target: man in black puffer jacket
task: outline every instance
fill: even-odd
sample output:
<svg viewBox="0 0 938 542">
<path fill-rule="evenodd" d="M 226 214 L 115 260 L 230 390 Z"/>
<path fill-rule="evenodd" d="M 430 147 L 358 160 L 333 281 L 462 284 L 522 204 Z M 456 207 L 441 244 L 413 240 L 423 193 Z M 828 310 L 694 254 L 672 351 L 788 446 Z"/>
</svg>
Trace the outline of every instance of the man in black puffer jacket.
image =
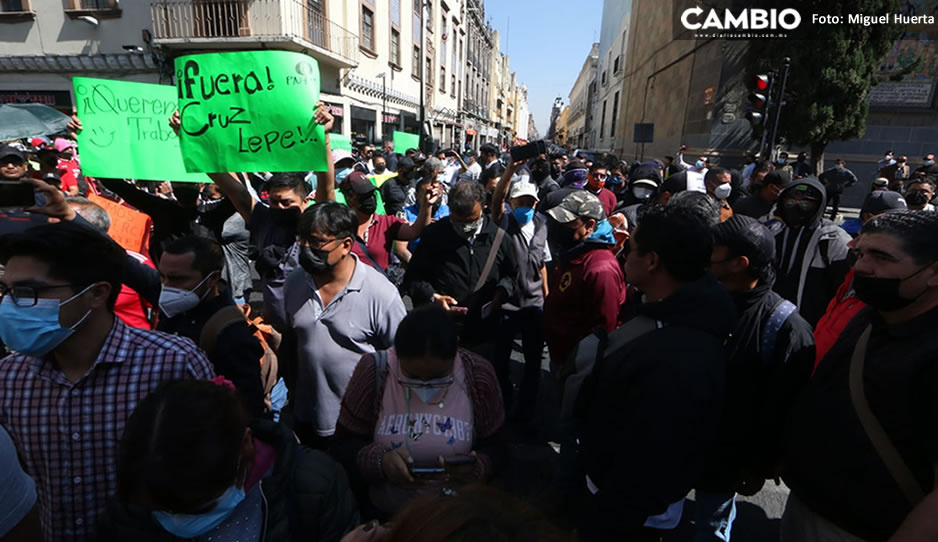
<svg viewBox="0 0 938 542">
<path fill-rule="evenodd" d="M 636 308 L 637 316 L 609 336 L 609 345 L 619 342 L 622 347 L 606 351 L 579 393 L 576 415 L 581 424 L 581 459 L 587 475 L 585 481 L 588 496 L 578 525 L 583 541 L 606 540 L 657 541 L 661 529 L 672 529 L 680 521 L 683 498 L 698 480 L 718 429 L 725 376 L 724 341 L 732 330 L 736 317 L 730 294 L 706 271 L 710 264 L 712 237 L 704 217 L 688 208 L 666 207 L 649 210 L 633 235 L 625 272 L 628 281 L 641 290 L 647 301 Z M 623 339 L 625 333 L 633 335 L 631 340 Z"/>
<path fill-rule="evenodd" d="M 262 540 L 266 542 L 337 542 L 358 523 L 359 512 L 343 468 L 326 454 L 301 446 L 287 426 L 262 419 L 251 422 L 234 389 L 204 381 L 178 381 L 165 384 L 142 401 L 126 425 L 118 463 L 118 492 L 98 530 L 97 540 L 104 542 L 161 542 L 212 537 L 224 540 L 236 533 L 244 540 Z"/>
</svg>

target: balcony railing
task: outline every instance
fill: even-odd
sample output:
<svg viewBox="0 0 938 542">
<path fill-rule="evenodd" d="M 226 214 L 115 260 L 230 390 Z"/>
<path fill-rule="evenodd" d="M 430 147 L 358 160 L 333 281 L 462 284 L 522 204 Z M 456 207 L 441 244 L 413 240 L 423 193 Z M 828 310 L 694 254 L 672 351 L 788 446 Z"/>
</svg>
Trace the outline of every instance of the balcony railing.
<svg viewBox="0 0 938 542">
<path fill-rule="evenodd" d="M 291 38 L 338 56 L 354 66 L 358 63 L 358 36 L 329 20 L 307 0 L 159 0 L 150 4 L 155 40 L 186 39 L 191 40 L 237 38 Z"/>
</svg>

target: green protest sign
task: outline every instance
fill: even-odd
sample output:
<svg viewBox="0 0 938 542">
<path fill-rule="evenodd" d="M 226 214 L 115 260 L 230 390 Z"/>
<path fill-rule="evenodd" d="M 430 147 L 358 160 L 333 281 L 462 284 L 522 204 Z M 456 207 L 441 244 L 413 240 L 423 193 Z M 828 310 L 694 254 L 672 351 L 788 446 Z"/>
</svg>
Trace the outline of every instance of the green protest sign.
<svg viewBox="0 0 938 542">
<path fill-rule="evenodd" d="M 329 134 L 330 140 L 330 145 L 332 150 L 346 150 L 352 153 L 352 146 L 351 142 L 350 137 L 342 134 L 331 133 Z"/>
<path fill-rule="evenodd" d="M 404 154 L 409 149 L 420 149 L 419 144 L 419 136 L 411 133 L 396 131 L 394 131 L 393 136 L 394 148 L 397 153 Z"/>
<path fill-rule="evenodd" d="M 319 99 L 320 75 L 317 60 L 303 54 L 285 51 L 249 51 L 190 55 L 176 58 L 175 65 L 181 123 L 181 145 L 184 164 L 188 171 L 211 172 L 243 171 L 250 172 L 327 171 L 323 126 L 314 123 L 315 107 Z"/>
<path fill-rule="evenodd" d="M 74 77 L 73 84 L 76 101 L 76 113 L 84 126 L 78 137 L 83 173 L 93 177 L 172 181 L 211 182 L 204 174 L 188 173 L 184 167 L 178 138 L 169 125 L 168 119 L 177 108 L 176 88 L 172 86 L 79 77 Z"/>
</svg>

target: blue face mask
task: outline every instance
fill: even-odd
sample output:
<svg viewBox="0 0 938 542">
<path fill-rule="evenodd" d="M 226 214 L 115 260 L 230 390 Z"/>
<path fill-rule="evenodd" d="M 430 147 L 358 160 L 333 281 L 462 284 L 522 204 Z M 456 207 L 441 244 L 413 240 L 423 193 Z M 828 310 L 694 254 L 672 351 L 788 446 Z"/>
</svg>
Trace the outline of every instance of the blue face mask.
<svg viewBox="0 0 938 542">
<path fill-rule="evenodd" d="M 216 506 L 210 511 L 200 514 L 189 515 L 185 514 L 177 514 L 161 511 L 153 511 L 152 516 L 166 531 L 180 538 L 187 539 L 194 539 L 208 532 L 224 522 L 245 498 L 245 489 L 232 486 L 216 500 Z"/>
<path fill-rule="evenodd" d="M 705 164 L 702 160 L 698 160 L 695 164 L 695 167 L 698 169 L 703 169 L 705 165 Z"/>
<path fill-rule="evenodd" d="M 335 182 L 336 186 L 342 183 L 346 178 L 353 170 L 352 168 L 343 168 L 335 172 Z"/>
<path fill-rule="evenodd" d="M 533 220 L 535 210 L 532 208 L 524 207 L 514 208 L 512 212 L 514 218 L 520 225 L 524 225 Z"/>
<path fill-rule="evenodd" d="M 37 299 L 36 305 L 29 307 L 18 307 L 10 295 L 5 295 L 0 304 L 0 339 L 9 349 L 19 353 L 35 357 L 44 356 L 69 338 L 91 313 L 91 308 L 74 324 L 66 329 L 61 326 L 59 318 L 59 309 L 88 291 L 94 283 L 68 299 L 60 302 L 56 299 Z"/>
<path fill-rule="evenodd" d="M 787 160 L 787 158 L 779 158 L 778 161 L 778 163 L 782 165 L 786 164 Z"/>
</svg>

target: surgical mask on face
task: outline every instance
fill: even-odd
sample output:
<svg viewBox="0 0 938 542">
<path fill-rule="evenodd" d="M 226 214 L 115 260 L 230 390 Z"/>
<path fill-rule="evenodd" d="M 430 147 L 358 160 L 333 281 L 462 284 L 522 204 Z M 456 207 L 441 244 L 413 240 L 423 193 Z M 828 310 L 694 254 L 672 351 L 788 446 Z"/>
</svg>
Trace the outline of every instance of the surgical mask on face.
<svg viewBox="0 0 938 542">
<path fill-rule="evenodd" d="M 321 275 L 332 270 L 338 262 L 330 264 L 328 261 L 330 251 L 323 249 L 314 249 L 304 244 L 300 251 L 299 258 L 299 263 L 304 270 L 311 275 Z"/>
<path fill-rule="evenodd" d="M 211 510 L 201 514 L 177 514 L 161 511 L 153 511 L 152 516 L 164 530 L 177 537 L 185 539 L 195 539 L 210 531 L 225 521 L 245 498 L 245 489 L 232 486 L 216 500 L 216 506 Z"/>
<path fill-rule="evenodd" d="M 370 194 L 358 196 L 358 210 L 362 213 L 368 215 L 375 214 L 377 207 L 377 200 L 375 192 L 371 192 Z"/>
<path fill-rule="evenodd" d="M 342 183 L 346 178 L 353 170 L 352 168 L 343 168 L 335 172 L 335 184 L 338 185 Z"/>
<path fill-rule="evenodd" d="M 458 222 L 451 219 L 451 223 L 454 230 L 459 237 L 467 240 L 473 236 L 480 228 L 483 222 L 483 218 L 481 215 L 477 220 L 470 222 Z"/>
<path fill-rule="evenodd" d="M 60 309 L 92 288 L 94 283 L 61 303 L 56 299 L 37 299 L 36 305 L 29 307 L 21 307 L 15 304 L 12 296 L 6 294 L 0 303 L 0 339 L 12 351 L 35 357 L 41 357 L 52 351 L 70 337 L 91 313 L 91 308 L 74 324 L 67 328 L 61 326 L 59 318 Z"/>
<path fill-rule="evenodd" d="M 374 169 L 377 174 L 382 174 L 386 171 L 386 166 L 384 165 L 376 165 Z"/>
<path fill-rule="evenodd" d="M 902 297 L 899 292 L 901 283 L 917 275 L 930 266 L 926 266 L 904 278 L 892 278 L 870 277 L 855 275 L 853 285 L 856 294 L 859 299 L 874 309 L 888 312 L 901 309 L 914 302 L 918 296 L 911 298 Z"/>
<path fill-rule="evenodd" d="M 632 188 L 632 192 L 636 199 L 643 201 L 649 199 L 655 191 L 653 189 L 645 186 L 636 186 Z"/>
<path fill-rule="evenodd" d="M 271 222 L 283 228 L 293 231 L 297 230 L 298 221 L 301 214 L 301 209 L 298 207 L 293 207 L 284 209 L 272 207 L 269 210 Z"/>
<path fill-rule="evenodd" d="M 732 187 L 730 183 L 724 183 L 714 188 L 714 196 L 718 199 L 722 200 L 728 198 L 732 191 Z"/>
<path fill-rule="evenodd" d="M 778 159 L 778 163 L 782 165 L 785 165 L 787 162 L 787 158 L 781 157 Z"/>
<path fill-rule="evenodd" d="M 923 163 L 924 166 L 930 166 L 935 164 L 934 160 L 925 160 Z"/>
<path fill-rule="evenodd" d="M 215 273 L 213 272 L 201 280 L 192 290 L 188 290 L 166 286 L 162 286 L 159 301 L 159 308 L 169 319 L 193 309 L 198 306 L 203 297 L 195 293 L 208 279 L 212 277 Z"/>
<path fill-rule="evenodd" d="M 535 209 L 527 207 L 521 207 L 513 209 L 512 214 L 515 220 L 521 225 L 525 225 L 533 220 Z"/>
<path fill-rule="evenodd" d="M 698 169 L 703 169 L 705 165 L 705 162 L 701 160 L 697 160 L 695 164 L 695 167 Z"/>
<path fill-rule="evenodd" d="M 844 165 L 842 164 L 837 164 L 835 167 L 836 169 L 840 171 L 844 169 Z"/>
</svg>

